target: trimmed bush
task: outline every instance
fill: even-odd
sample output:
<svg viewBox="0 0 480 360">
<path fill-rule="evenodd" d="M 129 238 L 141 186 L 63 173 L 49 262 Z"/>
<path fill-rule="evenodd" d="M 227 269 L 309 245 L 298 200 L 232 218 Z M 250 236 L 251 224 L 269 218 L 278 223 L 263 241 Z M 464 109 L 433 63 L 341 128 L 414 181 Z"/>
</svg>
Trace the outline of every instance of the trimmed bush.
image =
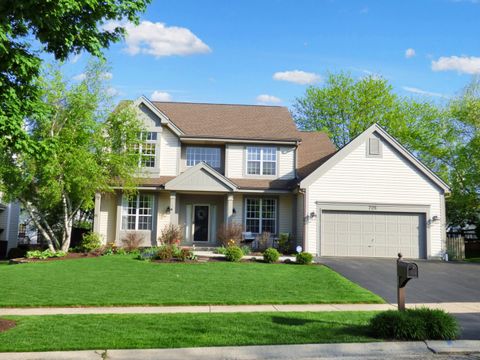
<svg viewBox="0 0 480 360">
<path fill-rule="evenodd" d="M 227 260 L 233 262 L 237 262 L 241 260 L 244 254 L 243 253 L 241 249 L 237 246 L 231 246 L 227 248 L 225 252 L 225 256 Z"/>
<path fill-rule="evenodd" d="M 449 340 L 457 338 L 459 334 L 459 329 L 457 321 L 453 316 L 442 310 L 436 309 L 421 308 L 417 309 L 408 309 L 404 311 L 391 310 L 380 313 L 370 320 L 370 330 L 375 337 L 387 339 L 418 341 L 429 340 Z"/>
<path fill-rule="evenodd" d="M 296 263 L 299 264 L 304 265 L 308 265 L 312 263 L 313 259 L 313 255 L 307 252 L 301 252 L 296 255 Z"/>
<path fill-rule="evenodd" d="M 280 256 L 280 253 L 274 248 L 269 248 L 264 251 L 263 256 L 264 261 L 268 263 L 272 263 L 277 262 Z"/>
<path fill-rule="evenodd" d="M 100 235 L 96 233 L 92 232 L 90 233 L 83 234 L 81 243 L 80 244 L 80 248 L 85 252 L 90 252 L 99 249 L 102 245 Z"/>
</svg>

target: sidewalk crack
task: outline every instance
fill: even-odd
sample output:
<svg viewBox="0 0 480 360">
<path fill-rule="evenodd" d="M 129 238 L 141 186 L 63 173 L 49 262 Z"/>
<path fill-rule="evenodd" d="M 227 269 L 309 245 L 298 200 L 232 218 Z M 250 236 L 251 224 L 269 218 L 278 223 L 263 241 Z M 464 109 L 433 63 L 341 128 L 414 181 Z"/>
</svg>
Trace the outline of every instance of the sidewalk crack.
<svg viewBox="0 0 480 360">
<path fill-rule="evenodd" d="M 428 346 L 427 341 L 423 340 L 425 341 L 423 341 L 428 350 L 435 354 L 437 354 L 437 352 L 432 348 Z"/>
</svg>

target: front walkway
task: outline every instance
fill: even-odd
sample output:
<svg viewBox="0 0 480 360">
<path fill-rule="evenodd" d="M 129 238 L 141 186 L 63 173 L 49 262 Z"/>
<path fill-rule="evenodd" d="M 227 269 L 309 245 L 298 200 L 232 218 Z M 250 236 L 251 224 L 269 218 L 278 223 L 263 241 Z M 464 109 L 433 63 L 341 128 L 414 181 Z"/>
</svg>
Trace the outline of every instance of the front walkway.
<svg viewBox="0 0 480 360">
<path fill-rule="evenodd" d="M 379 311 L 396 309 L 396 304 L 296 304 L 272 305 L 267 304 L 263 305 L 215 305 L 193 306 L 143 306 L 121 307 L 71 307 L 61 308 L 57 307 L 25 308 L 0 308 L 0 316 L 15 315 L 21 316 L 40 315 L 107 314 L 150 314 L 173 313 L 239 313 L 262 312 L 322 312 L 355 311 Z M 473 303 L 441 303 L 407 304 L 407 308 L 421 307 L 425 306 L 431 308 L 442 309 L 450 313 L 458 314 L 475 313 L 480 314 L 480 302 Z"/>
<path fill-rule="evenodd" d="M 352 359 L 366 358 L 370 360 L 377 359 L 381 360 L 390 359 L 474 359 L 466 354 L 477 354 L 480 350 L 480 341 L 428 341 L 426 342 L 397 342 L 321 344 L 287 345 L 225 347 L 210 347 L 167 349 L 100 350 L 44 352 L 14 353 L 0 353 L 0 360 L 83 360 L 108 359 L 112 360 L 149 359 L 187 360 L 191 359 L 200 360 L 234 359 L 241 360 L 266 359 L 294 359 L 298 360 L 329 359 Z"/>
</svg>

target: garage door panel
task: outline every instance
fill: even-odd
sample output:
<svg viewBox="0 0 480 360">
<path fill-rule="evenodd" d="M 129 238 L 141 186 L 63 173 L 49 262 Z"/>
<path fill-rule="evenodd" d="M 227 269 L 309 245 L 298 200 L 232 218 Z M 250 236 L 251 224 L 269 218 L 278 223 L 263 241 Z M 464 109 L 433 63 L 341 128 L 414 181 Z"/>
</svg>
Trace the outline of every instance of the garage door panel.
<svg viewBox="0 0 480 360">
<path fill-rule="evenodd" d="M 321 216 L 322 226 L 321 243 L 323 256 L 353 256 L 376 257 L 396 257 L 399 250 L 406 257 L 414 258 L 425 257 L 426 250 L 425 239 L 425 214 L 405 213 L 355 212 L 341 211 L 323 211 Z"/>
</svg>

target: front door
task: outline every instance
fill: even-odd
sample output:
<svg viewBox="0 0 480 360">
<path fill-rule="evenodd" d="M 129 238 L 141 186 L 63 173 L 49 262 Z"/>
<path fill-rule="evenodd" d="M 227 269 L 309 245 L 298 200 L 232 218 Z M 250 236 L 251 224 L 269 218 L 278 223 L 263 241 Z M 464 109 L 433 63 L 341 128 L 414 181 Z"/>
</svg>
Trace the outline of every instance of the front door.
<svg viewBox="0 0 480 360">
<path fill-rule="evenodd" d="M 194 242 L 207 242 L 209 233 L 209 205 L 194 205 Z"/>
</svg>

